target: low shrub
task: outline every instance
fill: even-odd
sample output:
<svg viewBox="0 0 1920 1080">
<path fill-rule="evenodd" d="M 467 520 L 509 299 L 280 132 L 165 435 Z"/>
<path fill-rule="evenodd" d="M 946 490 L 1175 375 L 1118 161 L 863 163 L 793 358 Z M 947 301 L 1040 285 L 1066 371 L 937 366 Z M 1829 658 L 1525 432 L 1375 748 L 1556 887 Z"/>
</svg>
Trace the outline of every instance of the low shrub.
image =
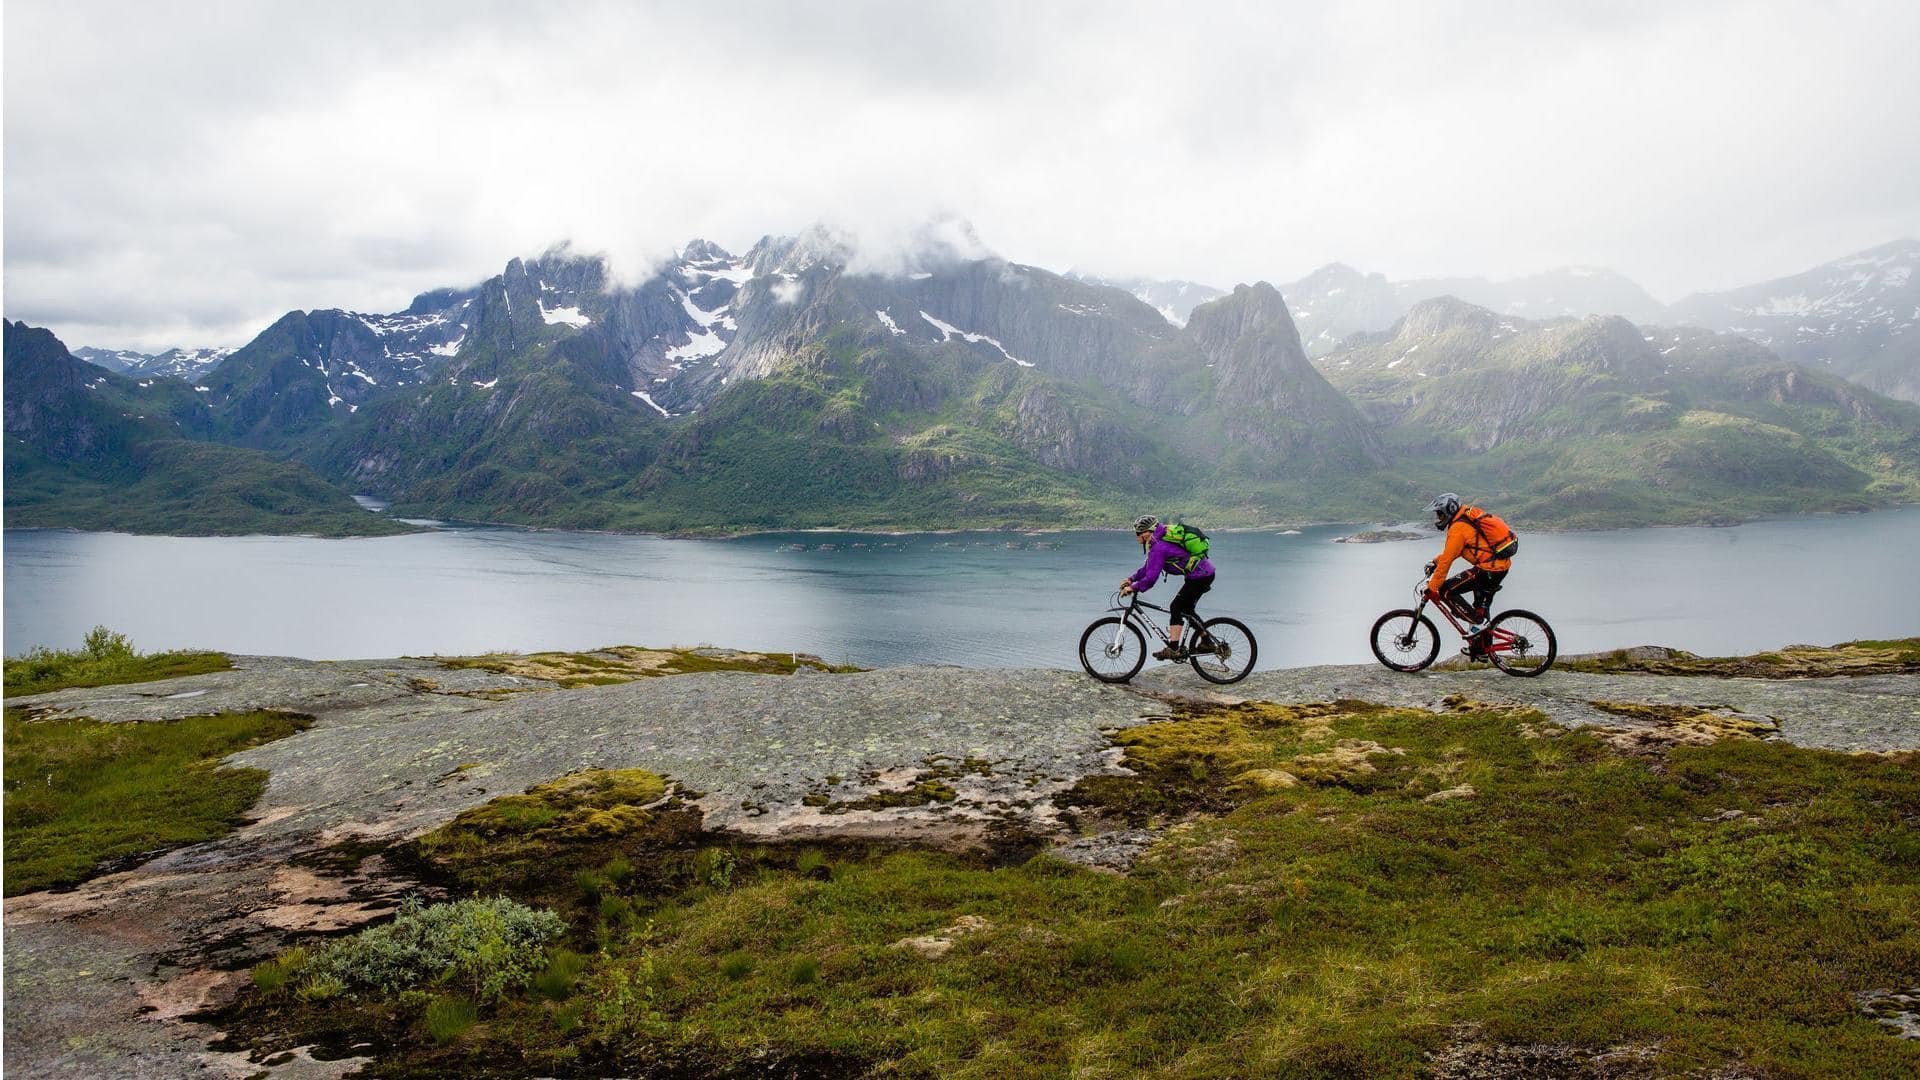
<svg viewBox="0 0 1920 1080">
<path fill-rule="evenodd" d="M 346 988 L 388 993 L 434 983 L 459 985 L 483 1001 L 497 1000 L 510 988 L 526 985 L 547 965 L 547 946 L 565 934 L 565 923 L 553 912 L 533 909 L 506 898 L 476 898 L 428 906 L 411 899 L 404 903 L 393 921 L 322 948 L 309 959 L 306 972 L 311 981 L 336 980 Z"/>
<path fill-rule="evenodd" d="M 88 687 L 150 681 L 231 669 L 231 661 L 224 653 L 185 650 L 141 655 L 124 635 L 98 625 L 86 635 L 80 650 L 53 650 L 36 645 L 20 657 L 4 660 L 4 693 L 10 697 L 39 694 L 67 688 Z"/>
</svg>

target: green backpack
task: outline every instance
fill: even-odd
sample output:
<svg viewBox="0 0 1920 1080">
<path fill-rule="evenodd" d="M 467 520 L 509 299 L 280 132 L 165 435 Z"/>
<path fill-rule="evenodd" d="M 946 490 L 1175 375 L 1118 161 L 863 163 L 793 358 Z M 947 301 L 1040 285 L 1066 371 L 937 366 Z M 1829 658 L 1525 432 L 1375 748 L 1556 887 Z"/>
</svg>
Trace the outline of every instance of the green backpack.
<svg viewBox="0 0 1920 1080">
<path fill-rule="evenodd" d="M 1196 527 L 1180 523 L 1168 523 L 1164 535 L 1166 541 L 1180 545 L 1188 552 L 1188 557 L 1181 561 L 1181 573 L 1189 573 L 1209 552 L 1208 535 Z"/>
</svg>

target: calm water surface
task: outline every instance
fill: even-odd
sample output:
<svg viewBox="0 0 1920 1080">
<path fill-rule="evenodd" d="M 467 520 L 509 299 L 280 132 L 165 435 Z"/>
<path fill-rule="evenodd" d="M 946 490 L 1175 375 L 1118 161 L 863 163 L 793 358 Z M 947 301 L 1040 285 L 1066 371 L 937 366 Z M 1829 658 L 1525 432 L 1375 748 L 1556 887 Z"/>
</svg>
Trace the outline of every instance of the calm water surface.
<svg viewBox="0 0 1920 1080">
<path fill-rule="evenodd" d="M 4 540 L 4 650 L 14 656 L 34 645 L 74 647 L 95 623 L 124 632 L 143 650 L 195 646 L 249 653 L 334 658 L 703 643 L 815 654 L 867 665 L 937 662 L 984 666 L 1072 666 L 1078 635 L 1141 556 L 1125 532 L 943 535 L 773 534 L 723 541 L 454 527 L 426 534 L 377 539 L 185 538 L 11 530 Z M 1552 621 L 1564 653 L 1655 642 L 1718 655 L 1795 643 L 1920 634 L 1920 507 L 1859 516 L 1811 516 L 1736 527 L 1523 535 L 1523 550 L 1497 606 L 1532 608 Z M 1366 633 L 1378 612 L 1407 603 L 1423 562 L 1439 550 L 1437 534 L 1413 543 L 1331 544 L 1350 528 L 1316 527 L 1295 535 L 1226 532 L 1213 540 L 1221 577 L 1201 612 L 1236 615 L 1256 629 L 1262 668 L 1371 660 Z M 1165 604 L 1174 587 L 1163 583 L 1148 597 Z"/>
</svg>

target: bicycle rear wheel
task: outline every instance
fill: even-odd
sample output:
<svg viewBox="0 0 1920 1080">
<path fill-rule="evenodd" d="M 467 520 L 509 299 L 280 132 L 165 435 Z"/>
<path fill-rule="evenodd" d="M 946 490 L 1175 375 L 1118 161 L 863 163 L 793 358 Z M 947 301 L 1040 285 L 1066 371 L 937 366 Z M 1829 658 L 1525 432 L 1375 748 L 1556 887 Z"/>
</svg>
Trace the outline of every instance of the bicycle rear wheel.
<svg viewBox="0 0 1920 1080">
<path fill-rule="evenodd" d="M 1257 643 L 1250 629 L 1244 624 L 1232 618 L 1209 619 L 1201 626 L 1200 651 L 1190 654 L 1189 661 L 1194 671 L 1209 681 L 1221 684 L 1234 683 L 1245 677 L 1253 668 L 1257 655 Z"/>
<path fill-rule="evenodd" d="M 1411 609 L 1397 609 L 1383 614 L 1373 625 L 1370 636 L 1373 652 L 1380 663 L 1392 670 L 1409 673 L 1421 671 L 1433 662 L 1439 652 L 1440 636 L 1435 624 L 1427 617 Z"/>
<path fill-rule="evenodd" d="M 1513 608 L 1494 618 L 1484 636 L 1484 649 L 1494 665 L 1506 674 L 1522 677 L 1538 676 L 1551 666 L 1557 654 L 1557 644 L 1553 631 L 1543 618 L 1529 611 Z"/>
<path fill-rule="evenodd" d="M 1131 679 L 1142 667 L 1146 654 L 1145 639 L 1138 629 L 1119 617 L 1109 616 L 1095 621 L 1086 628 L 1079 642 L 1079 656 L 1084 669 L 1097 680 L 1110 683 L 1122 683 Z"/>
</svg>

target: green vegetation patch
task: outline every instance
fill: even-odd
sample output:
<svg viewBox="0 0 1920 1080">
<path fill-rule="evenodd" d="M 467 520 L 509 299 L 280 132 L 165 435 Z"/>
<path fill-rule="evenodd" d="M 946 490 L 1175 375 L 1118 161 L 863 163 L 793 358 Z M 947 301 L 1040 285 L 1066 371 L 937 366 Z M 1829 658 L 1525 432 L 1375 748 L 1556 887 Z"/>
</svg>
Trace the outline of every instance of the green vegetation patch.
<svg viewBox="0 0 1920 1080">
<path fill-rule="evenodd" d="M 526 793 L 501 797 L 464 811 L 453 820 L 419 839 L 413 848 L 437 875 L 450 877 L 466 888 L 489 892 L 510 887 L 523 894 L 543 891 L 534 883 L 547 879 L 562 896 L 571 886 L 571 874 L 582 852 L 593 866 L 618 853 L 628 841 L 683 832 L 685 812 L 678 807 L 656 806 L 668 793 L 663 777 L 641 769 L 616 770 L 586 769 L 529 789 Z"/>
<path fill-rule="evenodd" d="M 1143 820 L 1164 830 L 1127 877 L 1091 872 L 1044 855 L 1007 866 L 935 851 L 868 849 L 761 858 L 756 847 L 699 846 L 670 883 L 644 865 L 648 852 L 575 878 L 574 936 L 592 941 L 542 985 L 482 1005 L 477 1025 L 445 1043 L 427 1029 L 427 999 L 385 998 L 382 1029 L 370 1004 L 305 1003 L 252 1045 L 263 1053 L 333 1036 L 375 1040 L 383 1077 L 473 1073 L 505 1061 L 524 1074 L 954 1076 L 1421 1076 L 1443 1060 L 1526 1060 L 1535 1074 L 1574 1074 L 1573 1064 L 1633 1060 L 1655 1075 L 1723 1068 L 1764 1076 L 1907 1075 L 1920 1068 L 1920 1043 L 1892 1038 L 1851 997 L 1920 980 L 1920 758 L 1832 753 L 1746 739 L 1668 747 L 1659 759 L 1620 754 L 1592 732 L 1563 730 L 1532 711 L 1456 702 L 1447 714 L 1344 703 L 1193 708 L 1120 734 L 1133 775 L 1084 781 L 1077 813 Z M 264 1014 L 243 1011 L 222 1022 L 261 1031 Z M 556 878 L 565 861 L 527 849 Z"/>
<path fill-rule="evenodd" d="M 268 775 L 264 770 L 221 767 L 225 756 L 290 735 L 310 725 L 310 718 L 278 712 L 227 713 L 169 721 L 130 723 L 30 719 L 22 709 L 8 709 L 5 721 L 5 894 L 9 895 L 79 882 L 101 870 L 101 863 L 221 836 L 230 830 L 263 792 Z"/>
<path fill-rule="evenodd" d="M 472 668 L 557 683 L 566 688 L 606 685 L 669 675 L 719 671 L 736 671 L 767 674 L 790 674 L 802 668 L 826 672 L 841 673 L 863 670 L 853 666 L 831 665 L 817 657 L 796 653 L 760 653 L 708 648 L 688 649 L 650 649 L 632 646 L 616 646 L 589 652 L 498 653 L 469 657 L 436 657 L 432 659 L 450 668 Z"/>
<path fill-rule="evenodd" d="M 20 658 L 7 658 L 4 663 L 4 694 L 9 697 L 26 696 L 77 687 L 90 687 L 152 681 L 232 669 L 231 659 L 223 653 L 194 650 L 141 654 L 135 650 L 125 636 L 98 625 L 87 634 L 81 649 L 58 651 L 36 646 Z"/>
<path fill-rule="evenodd" d="M 1799 645 L 1745 656 L 1729 657 L 1702 657 L 1681 650 L 1654 648 L 1621 650 L 1593 657 L 1561 660 L 1558 665 L 1569 670 L 1603 674 L 1630 673 L 1693 676 L 1742 677 L 1775 679 L 1920 673 L 1920 637 L 1888 640 L 1859 640 L 1826 647 Z"/>
</svg>

